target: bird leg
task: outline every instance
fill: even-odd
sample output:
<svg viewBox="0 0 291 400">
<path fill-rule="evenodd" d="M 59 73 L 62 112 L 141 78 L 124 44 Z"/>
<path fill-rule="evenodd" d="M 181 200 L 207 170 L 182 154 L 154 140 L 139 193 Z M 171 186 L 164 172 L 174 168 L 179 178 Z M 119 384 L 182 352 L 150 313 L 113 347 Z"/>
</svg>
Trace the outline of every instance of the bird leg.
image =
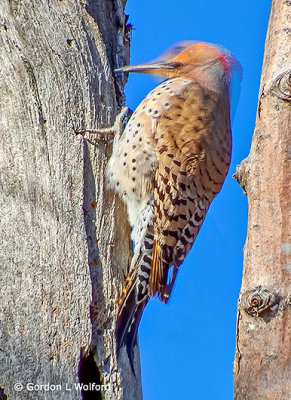
<svg viewBox="0 0 291 400">
<path fill-rule="evenodd" d="M 76 134 L 85 137 L 87 132 L 90 135 L 96 135 L 100 137 L 104 140 L 110 142 L 114 140 L 118 141 L 131 114 L 132 114 L 131 110 L 127 107 L 123 106 L 120 111 L 118 115 L 117 115 L 114 123 L 113 126 L 107 128 L 89 129 L 75 131 Z"/>
</svg>

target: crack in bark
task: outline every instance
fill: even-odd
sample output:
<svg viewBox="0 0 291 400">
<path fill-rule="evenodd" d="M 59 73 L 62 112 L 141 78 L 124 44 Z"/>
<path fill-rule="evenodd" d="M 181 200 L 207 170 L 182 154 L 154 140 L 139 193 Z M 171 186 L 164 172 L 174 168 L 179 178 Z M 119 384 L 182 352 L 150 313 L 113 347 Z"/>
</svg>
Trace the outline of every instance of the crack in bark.
<svg viewBox="0 0 291 400">
<path fill-rule="evenodd" d="M 4 392 L 4 389 L 0 387 L 0 400 L 7 400 L 7 396 Z"/>
<path fill-rule="evenodd" d="M 237 376 L 240 370 L 240 366 L 241 354 L 239 347 L 239 324 L 241 319 L 241 315 L 239 309 L 237 314 L 236 331 L 236 344 L 235 355 L 235 359 L 233 363 L 233 374 Z"/>
</svg>

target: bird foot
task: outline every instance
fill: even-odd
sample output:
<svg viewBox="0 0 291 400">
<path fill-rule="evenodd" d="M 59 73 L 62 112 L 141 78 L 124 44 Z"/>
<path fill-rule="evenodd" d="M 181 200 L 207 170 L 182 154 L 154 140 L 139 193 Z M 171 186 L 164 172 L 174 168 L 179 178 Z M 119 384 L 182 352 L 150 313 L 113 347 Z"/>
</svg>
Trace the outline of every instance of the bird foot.
<svg viewBox="0 0 291 400">
<path fill-rule="evenodd" d="M 120 111 L 118 115 L 117 115 L 113 126 L 107 128 L 89 129 L 75 131 L 76 135 L 80 135 L 86 138 L 86 134 L 93 135 L 97 135 L 97 137 L 101 138 L 105 141 L 108 142 L 112 142 L 114 138 L 119 137 L 122 133 L 127 122 L 132 112 L 131 111 L 128 107 L 124 106 L 123 106 Z"/>
</svg>

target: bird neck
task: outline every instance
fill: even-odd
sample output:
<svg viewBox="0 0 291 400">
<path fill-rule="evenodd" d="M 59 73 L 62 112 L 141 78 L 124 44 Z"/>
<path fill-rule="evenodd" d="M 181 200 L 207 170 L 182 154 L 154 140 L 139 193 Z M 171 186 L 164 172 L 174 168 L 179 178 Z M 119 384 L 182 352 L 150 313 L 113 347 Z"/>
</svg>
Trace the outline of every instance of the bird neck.
<svg viewBox="0 0 291 400">
<path fill-rule="evenodd" d="M 182 71 L 181 76 L 186 77 L 192 79 L 197 82 L 202 86 L 213 92 L 215 92 L 217 96 L 224 96 L 228 95 L 228 77 L 226 72 L 221 63 L 215 63 L 208 65 L 195 66 L 195 68 L 186 68 Z"/>
</svg>

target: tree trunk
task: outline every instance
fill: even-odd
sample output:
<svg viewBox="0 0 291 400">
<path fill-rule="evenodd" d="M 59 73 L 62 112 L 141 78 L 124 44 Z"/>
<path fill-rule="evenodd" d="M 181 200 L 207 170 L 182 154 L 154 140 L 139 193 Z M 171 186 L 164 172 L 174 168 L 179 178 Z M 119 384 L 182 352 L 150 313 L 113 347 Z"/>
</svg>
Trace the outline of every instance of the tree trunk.
<svg viewBox="0 0 291 400">
<path fill-rule="evenodd" d="M 290 295 L 291 253 L 291 164 L 290 103 L 291 99 L 290 56 L 290 15 L 291 1 L 273 0 L 266 42 L 258 107 L 258 114 L 250 154 L 237 169 L 236 176 L 248 196 L 249 214 L 247 238 L 244 251 L 244 269 L 242 285 L 238 304 L 236 353 L 234 365 L 235 400 L 290 400 L 291 386 L 291 320 L 290 311 L 291 299 Z"/>
<path fill-rule="evenodd" d="M 140 377 L 133 377 L 127 358 L 117 365 L 114 331 L 118 299 L 130 257 L 130 232 L 124 206 L 105 186 L 104 170 L 112 147 L 103 141 L 88 141 L 74 133 L 79 129 L 111 126 L 124 99 L 122 93 L 124 82 L 115 82 L 112 70 L 128 61 L 128 34 L 121 0 L 108 1 L 58 0 L 2 0 L 0 4 L 0 131 L 0 236 L 2 245 L 0 283 L 1 302 L 0 307 L 0 399 L 120 399 L 137 400 L 141 398 Z M 77 383 L 86 384 L 91 383 L 91 390 L 80 390 Z M 102 383 L 102 391 L 97 390 Z"/>
</svg>

